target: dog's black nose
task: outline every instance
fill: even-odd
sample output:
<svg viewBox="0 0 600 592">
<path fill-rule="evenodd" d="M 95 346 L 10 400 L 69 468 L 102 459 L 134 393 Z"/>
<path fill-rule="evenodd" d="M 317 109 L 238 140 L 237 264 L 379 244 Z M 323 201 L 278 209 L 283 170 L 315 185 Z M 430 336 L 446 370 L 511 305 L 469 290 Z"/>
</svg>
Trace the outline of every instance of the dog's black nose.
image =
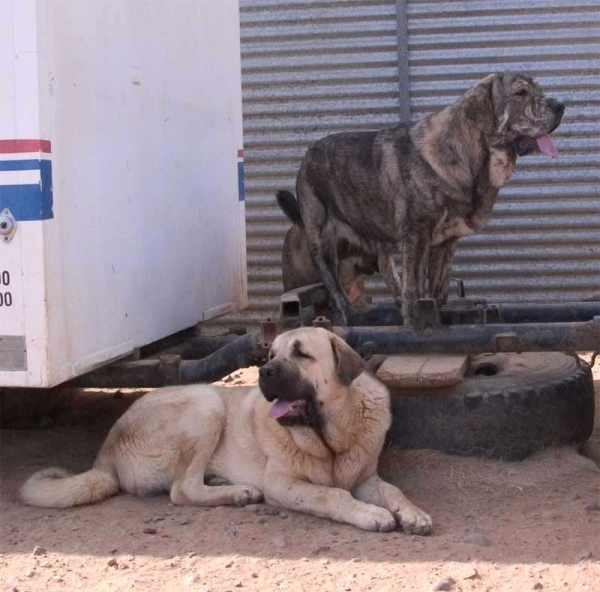
<svg viewBox="0 0 600 592">
<path fill-rule="evenodd" d="M 267 364 L 263 365 L 259 370 L 259 374 L 260 378 L 265 379 L 273 377 L 275 374 L 275 368 L 271 365 L 267 363 Z"/>
<path fill-rule="evenodd" d="M 565 109 L 565 104 L 561 102 L 554 99 L 552 99 L 551 102 L 551 106 L 554 112 L 561 115 L 564 113 Z"/>
</svg>

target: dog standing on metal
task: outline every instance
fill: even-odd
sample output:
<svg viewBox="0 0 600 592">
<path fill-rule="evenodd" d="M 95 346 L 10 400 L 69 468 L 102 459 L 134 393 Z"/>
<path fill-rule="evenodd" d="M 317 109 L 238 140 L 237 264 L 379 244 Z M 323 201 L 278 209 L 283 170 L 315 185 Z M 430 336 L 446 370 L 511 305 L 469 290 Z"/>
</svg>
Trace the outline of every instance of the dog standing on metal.
<svg viewBox="0 0 600 592">
<path fill-rule="evenodd" d="M 347 325 L 348 301 L 338 275 L 337 237 L 345 236 L 350 250 L 379 256 L 379 272 L 393 289 L 396 302 L 401 301 L 405 323 L 414 324 L 417 300 L 428 295 L 440 305 L 447 300 L 452 262 L 457 239 L 482 230 L 487 222 L 500 189 L 511 177 L 518 157 L 538 151 L 553 157 L 558 153 L 549 134 L 560 124 L 566 106 L 555 99 L 545 97 L 539 85 L 524 74 L 507 72 L 489 75 L 477 83 L 454 104 L 409 126 L 401 125 L 372 132 L 341 133 L 325 137 L 309 148 L 301 164 L 296 183 L 297 198 L 313 262 L 330 296 L 334 324 Z M 398 277 L 394 260 L 396 254 L 401 255 L 402 279 Z"/>
<path fill-rule="evenodd" d="M 431 533 L 431 517 L 411 503 L 396 487 L 380 479 L 377 473 L 378 461 L 391 420 L 389 390 L 366 370 L 364 361 L 344 340 L 321 328 L 302 328 L 279 335 L 272 344 L 268 362 L 260 368 L 259 387 L 218 387 L 210 385 L 173 386 L 156 390 L 136 401 L 111 429 L 91 470 L 74 476 L 58 468 L 42 470 L 29 478 L 21 488 L 21 499 L 30 505 L 60 508 L 98 502 L 123 490 L 140 496 L 168 492 L 174 504 L 212 506 L 256 503 L 264 499 L 269 504 L 334 520 L 372 531 L 390 531 L 399 526 L 406 532 L 421 535 Z"/>
</svg>

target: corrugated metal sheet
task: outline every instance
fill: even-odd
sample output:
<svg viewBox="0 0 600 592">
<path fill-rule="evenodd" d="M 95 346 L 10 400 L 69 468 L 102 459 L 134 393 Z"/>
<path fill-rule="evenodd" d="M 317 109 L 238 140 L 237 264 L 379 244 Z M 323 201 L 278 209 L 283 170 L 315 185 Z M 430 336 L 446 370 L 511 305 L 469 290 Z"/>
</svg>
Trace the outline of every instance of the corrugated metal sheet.
<svg viewBox="0 0 600 592">
<path fill-rule="evenodd" d="M 454 101 L 472 83 L 493 70 L 523 70 L 537 77 L 548 93 L 563 99 L 568 105 L 563 123 L 554 135 L 561 157 L 556 160 L 534 155 L 521 160 L 511 184 L 504 188 L 486 232 L 460 241 L 453 274 L 466 280 L 468 293 L 499 301 L 579 298 L 600 289 L 600 4 L 597 0 L 435 0 L 408 0 L 407 9 L 411 118 L 415 120 Z M 350 0 L 334 2 L 318 0 L 241 0 L 243 85 L 249 289 L 250 305 L 246 313 L 222 320 L 227 324 L 255 322 L 276 311 L 282 287 L 280 280 L 281 243 L 289 224 L 275 203 L 274 194 L 279 187 L 293 188 L 299 163 L 310 142 L 329 133 L 342 130 L 375 129 L 399 121 L 396 4 L 393 0 Z M 381 282 L 376 280 L 369 285 L 376 298 L 388 296 Z"/>
<path fill-rule="evenodd" d="M 310 143 L 329 133 L 347 130 L 374 129 L 397 123 L 399 110 L 398 71 L 395 0 L 296 0 L 284 2 L 277 0 L 241 0 L 242 69 L 243 83 L 244 138 L 249 296 L 248 312 L 222 319 L 223 324 L 248 323 L 262 319 L 277 310 L 281 289 L 281 248 L 289 223 L 275 202 L 275 191 L 280 188 L 294 189 L 296 176 L 301 159 Z"/>
</svg>

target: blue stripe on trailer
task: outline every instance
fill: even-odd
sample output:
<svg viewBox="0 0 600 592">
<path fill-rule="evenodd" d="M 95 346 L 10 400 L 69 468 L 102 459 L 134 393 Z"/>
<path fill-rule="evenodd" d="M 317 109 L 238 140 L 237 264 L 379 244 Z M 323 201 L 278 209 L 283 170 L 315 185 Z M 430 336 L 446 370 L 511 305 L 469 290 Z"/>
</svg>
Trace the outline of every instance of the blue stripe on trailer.
<svg viewBox="0 0 600 592">
<path fill-rule="evenodd" d="M 35 159 L 29 159 L 27 160 L 10 160 L 0 161 L 0 171 L 11 171 L 34 170 L 40 170 L 42 162 L 50 162 L 50 161 Z"/>
<path fill-rule="evenodd" d="M 51 160 L 13 160 L 11 161 L 0 161 L 0 171 L 39 170 L 41 182 L 37 184 L 7 185 L 0 185 L 0 210 L 7 207 L 17 221 L 28 221 L 53 219 L 53 200 Z"/>
<path fill-rule="evenodd" d="M 237 162 L 238 172 L 238 201 L 242 203 L 245 199 L 244 186 L 244 165 L 243 161 Z"/>
</svg>

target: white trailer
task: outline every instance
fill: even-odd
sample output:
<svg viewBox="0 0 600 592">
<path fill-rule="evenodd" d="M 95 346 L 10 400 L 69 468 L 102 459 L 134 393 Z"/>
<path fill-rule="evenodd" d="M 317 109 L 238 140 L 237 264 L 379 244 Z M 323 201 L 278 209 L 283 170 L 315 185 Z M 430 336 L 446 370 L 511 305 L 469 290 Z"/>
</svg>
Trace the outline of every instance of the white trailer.
<svg viewBox="0 0 600 592">
<path fill-rule="evenodd" d="M 0 386 L 51 387 L 125 355 L 144 345 L 221 314 L 240 310 L 247 305 L 239 17 L 238 0 L 178 0 L 171 2 L 139 0 L 0 0 L 0 255 Z"/>
</svg>

